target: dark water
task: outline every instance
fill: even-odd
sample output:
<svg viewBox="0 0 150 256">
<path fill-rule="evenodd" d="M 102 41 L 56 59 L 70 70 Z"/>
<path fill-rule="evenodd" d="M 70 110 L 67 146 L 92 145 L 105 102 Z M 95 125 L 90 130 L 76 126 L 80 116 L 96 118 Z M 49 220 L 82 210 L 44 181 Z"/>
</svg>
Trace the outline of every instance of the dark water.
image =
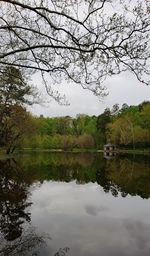
<svg viewBox="0 0 150 256">
<path fill-rule="evenodd" d="M 40 154 L 37 153 L 29 155 L 16 155 L 15 159 L 0 159 L 0 255 L 27 256 L 31 255 L 50 256 L 93 256 L 150 256 L 150 160 L 148 156 L 136 156 L 128 155 L 120 156 L 110 159 L 106 159 L 100 154 L 82 154 L 44 153 Z"/>
</svg>

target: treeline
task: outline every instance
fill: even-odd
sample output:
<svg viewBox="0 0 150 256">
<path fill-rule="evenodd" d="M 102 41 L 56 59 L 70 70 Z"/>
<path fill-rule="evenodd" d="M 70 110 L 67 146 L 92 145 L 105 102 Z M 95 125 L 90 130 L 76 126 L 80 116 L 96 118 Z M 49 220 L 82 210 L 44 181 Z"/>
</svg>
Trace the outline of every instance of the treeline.
<svg viewBox="0 0 150 256">
<path fill-rule="evenodd" d="M 34 122 L 36 126 L 38 126 L 35 136 L 29 137 L 23 140 L 23 147 L 29 148 L 52 149 L 56 149 L 71 150 L 74 148 L 78 148 L 89 149 L 94 148 L 99 145 L 96 140 L 99 136 L 97 129 L 97 119 L 95 116 L 91 117 L 84 115 L 78 115 L 77 118 L 72 118 L 68 116 L 67 117 L 47 118 L 37 118 L 39 117 L 34 118 Z"/>
<path fill-rule="evenodd" d="M 144 102 L 136 106 L 129 106 L 124 103 L 120 109 L 118 104 L 116 104 L 111 109 L 107 108 L 103 113 L 98 116 L 89 116 L 84 114 L 80 114 L 73 118 L 68 116 L 64 117 L 47 118 L 41 117 L 33 117 L 32 120 L 35 133 L 34 135 L 26 137 L 22 142 L 22 147 L 26 148 L 53 149 L 61 149 L 65 150 L 82 149 L 101 149 L 105 143 L 110 142 L 115 144 L 120 147 L 135 148 L 146 148 L 150 147 L 150 102 Z"/>
<path fill-rule="evenodd" d="M 103 113 L 98 116 L 89 116 L 81 113 L 74 118 L 68 116 L 64 117 L 48 118 L 32 116 L 27 110 L 27 105 L 31 105 L 40 101 L 39 96 L 35 88 L 31 85 L 27 83 L 27 75 L 16 68 L 6 66 L 0 74 L 0 148 L 3 148 L 7 154 L 12 153 L 16 148 L 47 149 L 61 149 L 67 151 L 78 149 L 101 149 L 105 143 L 110 142 L 122 147 L 134 148 L 146 148 L 150 147 L 150 102 L 144 102 L 136 106 L 128 106 L 127 104 L 123 104 L 121 109 L 117 103 L 111 109 L 107 108 Z"/>
</svg>

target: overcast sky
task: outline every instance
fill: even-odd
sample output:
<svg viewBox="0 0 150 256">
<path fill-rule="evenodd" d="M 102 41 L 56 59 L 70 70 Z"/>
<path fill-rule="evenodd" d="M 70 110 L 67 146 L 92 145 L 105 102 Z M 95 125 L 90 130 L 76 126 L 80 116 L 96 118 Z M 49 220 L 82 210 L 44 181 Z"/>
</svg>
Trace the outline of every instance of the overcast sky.
<svg viewBox="0 0 150 256">
<path fill-rule="evenodd" d="M 130 73 L 123 73 L 123 74 L 110 78 L 106 80 L 105 85 L 108 89 L 109 95 L 102 99 L 101 101 L 89 91 L 82 89 L 79 85 L 73 84 L 64 84 L 60 85 L 60 89 L 59 90 L 66 94 L 66 96 L 71 106 L 61 106 L 56 102 L 46 95 L 45 89 L 40 80 L 39 76 L 37 74 L 34 78 L 34 84 L 36 84 L 43 95 L 43 101 L 48 101 L 50 102 L 40 105 L 35 105 L 29 110 L 35 115 L 44 115 L 45 117 L 64 116 L 75 116 L 78 114 L 98 115 L 102 113 L 106 107 L 112 107 L 115 103 L 119 103 L 120 107 L 123 103 L 127 103 L 129 105 L 136 105 L 140 103 L 145 100 L 150 100 L 150 87 L 147 86 L 137 81 L 137 79 Z"/>
</svg>

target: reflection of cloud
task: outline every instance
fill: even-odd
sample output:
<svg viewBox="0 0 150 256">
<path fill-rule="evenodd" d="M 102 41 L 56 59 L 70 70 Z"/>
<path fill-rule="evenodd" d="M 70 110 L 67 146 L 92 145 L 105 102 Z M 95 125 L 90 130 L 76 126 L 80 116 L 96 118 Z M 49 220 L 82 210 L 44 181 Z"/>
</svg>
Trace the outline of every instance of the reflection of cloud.
<svg viewBox="0 0 150 256">
<path fill-rule="evenodd" d="M 32 197 L 33 204 L 31 212 L 34 221 L 34 225 L 38 227 L 39 232 L 46 232 L 54 239 L 47 242 L 47 246 L 42 249 L 40 247 L 40 255 L 49 256 L 53 256 L 57 253 L 62 252 L 58 247 L 64 248 L 64 246 L 68 246 L 70 250 L 66 256 L 120 256 L 149 256 L 150 248 L 148 241 L 150 234 L 149 218 L 148 213 L 150 209 L 150 205 L 147 201 L 137 197 L 136 200 L 130 196 L 123 198 L 118 196 L 117 200 L 109 194 L 106 195 L 98 186 L 96 183 L 90 183 L 78 186 L 75 182 L 68 183 L 60 182 L 45 181 L 41 187 L 33 192 Z M 136 218 L 143 223 L 136 222 Z M 45 206 L 43 206 L 43 201 L 45 201 Z M 127 220 L 127 215 L 129 219 Z"/>
<path fill-rule="evenodd" d="M 97 216 L 99 212 L 103 212 L 109 210 L 105 207 L 101 206 L 87 205 L 86 204 L 85 209 L 86 213 L 93 216 Z"/>
<path fill-rule="evenodd" d="M 136 244 L 136 247 L 141 250 L 147 251 L 149 249 L 150 251 L 150 239 L 149 241 L 150 235 L 150 226 L 145 225 L 142 221 L 138 221 L 124 220 L 123 222 L 126 229 L 130 235 L 129 238 L 130 239 L 132 243 Z"/>
</svg>

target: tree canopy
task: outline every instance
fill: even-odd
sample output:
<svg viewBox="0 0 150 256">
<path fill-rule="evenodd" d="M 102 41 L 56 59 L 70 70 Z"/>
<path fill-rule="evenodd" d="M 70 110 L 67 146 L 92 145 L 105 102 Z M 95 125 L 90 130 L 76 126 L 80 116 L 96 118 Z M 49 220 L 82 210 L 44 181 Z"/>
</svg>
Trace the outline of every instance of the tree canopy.
<svg viewBox="0 0 150 256">
<path fill-rule="evenodd" d="M 24 75 L 19 69 L 12 66 L 6 66 L 5 69 L 1 70 L 0 77 L 0 105 L 6 107 L 16 104 L 18 105 L 22 105 L 26 104 L 31 105 L 35 102 L 35 99 L 33 100 L 37 95 L 36 91 L 30 86 L 32 85 L 27 84 L 26 79 L 24 76 Z"/>
<path fill-rule="evenodd" d="M 34 129 L 33 120 L 32 122 L 31 115 L 25 110 L 25 105 L 32 105 L 37 99 L 37 94 L 31 86 L 27 84 L 24 74 L 17 68 L 12 66 L 6 66 L 0 74 L 0 145 L 5 147 L 7 153 L 13 152 L 15 148 L 23 137 L 28 134 L 29 135 Z"/>
<path fill-rule="evenodd" d="M 106 92 L 102 82 L 108 77 L 127 71 L 132 72 L 141 83 L 149 84 L 148 77 L 149 73 L 148 62 L 150 55 L 149 46 L 150 12 L 149 1 L 145 0 L 115 0 L 49 0 L 27 0 L 23 1 L 17 0 L 0 0 L 0 71 L 6 65 L 12 65 L 19 68 L 24 68 L 32 72 L 39 70 L 48 93 L 56 100 L 61 103 L 64 99 L 56 88 L 56 84 L 61 82 L 64 79 L 80 84 L 85 89 L 89 89 L 96 95 L 104 96 Z M 47 73 L 50 77 L 50 83 L 47 83 L 48 78 Z"/>
</svg>

